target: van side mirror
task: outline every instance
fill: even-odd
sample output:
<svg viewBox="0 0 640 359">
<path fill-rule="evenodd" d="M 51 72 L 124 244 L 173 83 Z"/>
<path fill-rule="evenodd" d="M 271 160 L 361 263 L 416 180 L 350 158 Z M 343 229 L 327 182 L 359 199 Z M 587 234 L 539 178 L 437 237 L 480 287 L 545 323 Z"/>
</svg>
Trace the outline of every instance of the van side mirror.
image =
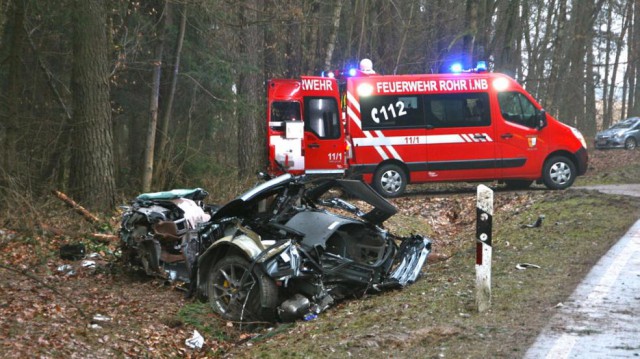
<svg viewBox="0 0 640 359">
<path fill-rule="evenodd" d="M 547 120 L 546 111 L 542 109 L 543 110 L 537 111 L 536 118 L 536 127 L 539 131 L 540 130 L 547 126 Z"/>
</svg>

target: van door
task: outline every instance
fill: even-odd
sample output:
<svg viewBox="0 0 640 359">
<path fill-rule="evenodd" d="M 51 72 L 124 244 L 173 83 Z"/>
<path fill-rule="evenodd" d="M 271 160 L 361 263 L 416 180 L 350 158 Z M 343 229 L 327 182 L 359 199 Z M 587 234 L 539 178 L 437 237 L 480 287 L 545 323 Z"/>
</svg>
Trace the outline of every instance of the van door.
<svg viewBox="0 0 640 359">
<path fill-rule="evenodd" d="M 304 141 L 305 173 L 313 174 L 332 173 L 342 174 L 346 169 L 345 146 L 344 133 L 340 116 L 338 103 L 334 97 L 304 97 Z"/>
<path fill-rule="evenodd" d="M 490 113 L 489 96 L 485 91 L 475 93 L 431 94 L 424 96 L 427 119 L 427 137 L 428 175 L 432 181 L 493 179 L 497 174 L 497 163 L 494 136 L 494 128 L 491 123 L 492 117 Z"/>
<path fill-rule="evenodd" d="M 497 118 L 497 142 L 498 152 L 502 160 L 499 178 L 526 179 L 534 179 L 540 177 L 544 158 L 548 146 L 541 134 L 542 130 L 538 129 L 535 119 L 538 111 L 537 107 L 525 94 L 515 91 L 497 93 L 500 114 Z"/>
</svg>

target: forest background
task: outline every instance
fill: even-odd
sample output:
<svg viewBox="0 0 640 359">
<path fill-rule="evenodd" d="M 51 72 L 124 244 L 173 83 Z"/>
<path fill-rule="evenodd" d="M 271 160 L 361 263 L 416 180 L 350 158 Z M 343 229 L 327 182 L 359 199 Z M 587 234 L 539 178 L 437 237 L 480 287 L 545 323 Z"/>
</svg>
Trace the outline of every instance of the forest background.
<svg viewBox="0 0 640 359">
<path fill-rule="evenodd" d="M 270 78 L 318 74 L 323 70 L 346 68 L 366 57 L 372 59 L 378 74 L 438 73 L 457 60 L 470 67 L 478 60 L 486 60 L 491 70 L 512 75 L 556 118 L 581 130 L 587 137 L 626 116 L 640 115 L 640 3 L 632 0 L 294 0 L 0 0 L 0 209 L 16 208 L 57 188 L 91 209 L 107 213 L 125 198 L 144 191 L 199 186 L 215 192 L 221 183 L 240 182 L 266 166 L 265 83 Z"/>
</svg>

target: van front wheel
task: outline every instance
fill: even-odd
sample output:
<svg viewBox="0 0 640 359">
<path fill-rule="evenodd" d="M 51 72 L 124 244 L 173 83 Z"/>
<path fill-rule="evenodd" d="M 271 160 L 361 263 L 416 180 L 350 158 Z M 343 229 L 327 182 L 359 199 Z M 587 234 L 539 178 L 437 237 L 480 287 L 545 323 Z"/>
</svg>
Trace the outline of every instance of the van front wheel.
<svg viewBox="0 0 640 359">
<path fill-rule="evenodd" d="M 575 180 L 576 174 L 576 166 L 571 160 L 563 156 L 554 156 L 546 161 L 543 168 L 543 181 L 546 187 L 553 190 L 560 190 L 565 189 L 571 186 Z"/>
<path fill-rule="evenodd" d="M 407 176 L 403 169 L 396 165 L 392 164 L 387 164 L 382 166 L 376 171 L 373 182 L 374 187 L 379 193 L 385 197 L 397 197 L 403 194 L 405 190 L 407 182 Z"/>
</svg>

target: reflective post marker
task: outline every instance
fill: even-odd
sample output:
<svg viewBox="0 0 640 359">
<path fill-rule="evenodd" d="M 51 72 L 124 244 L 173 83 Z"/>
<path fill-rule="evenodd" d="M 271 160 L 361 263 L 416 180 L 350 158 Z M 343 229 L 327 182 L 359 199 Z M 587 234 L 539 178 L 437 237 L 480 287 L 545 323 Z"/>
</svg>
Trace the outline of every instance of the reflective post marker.
<svg viewBox="0 0 640 359">
<path fill-rule="evenodd" d="M 490 308 L 491 304 L 491 271 L 492 245 L 491 241 L 492 235 L 493 197 L 493 191 L 485 185 L 479 185 L 477 188 L 477 207 L 476 211 L 477 215 L 476 226 L 476 302 L 479 312 L 483 312 Z"/>
</svg>

